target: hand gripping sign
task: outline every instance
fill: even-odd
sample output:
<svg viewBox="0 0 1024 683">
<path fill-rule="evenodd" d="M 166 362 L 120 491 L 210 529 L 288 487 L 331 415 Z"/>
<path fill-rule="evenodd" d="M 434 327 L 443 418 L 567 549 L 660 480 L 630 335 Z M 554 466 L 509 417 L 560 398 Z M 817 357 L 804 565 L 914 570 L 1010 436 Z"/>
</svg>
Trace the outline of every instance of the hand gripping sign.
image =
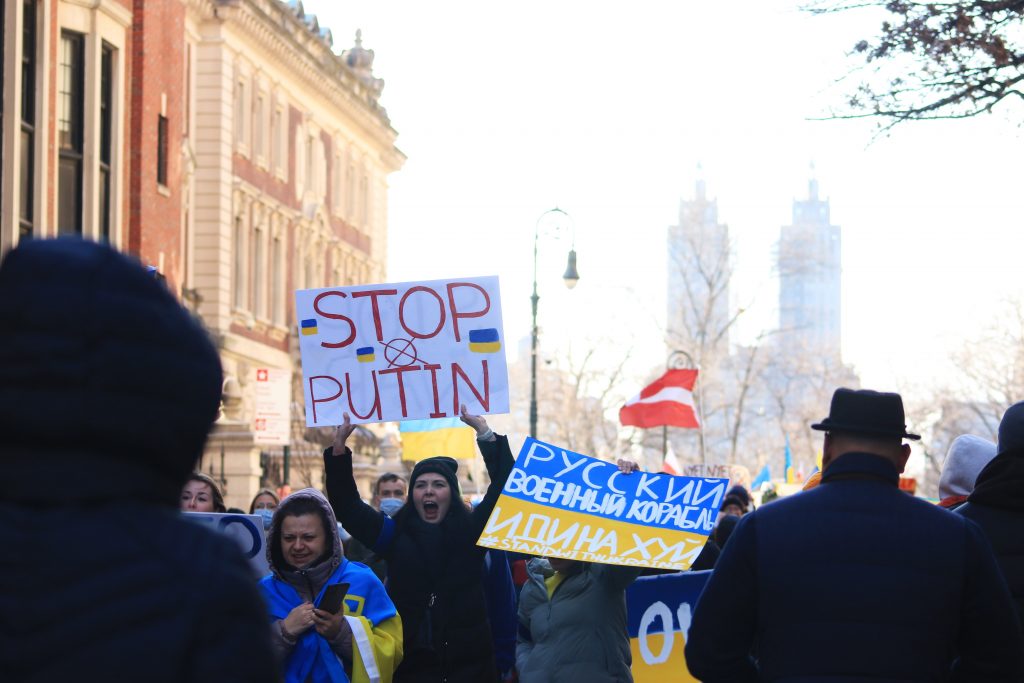
<svg viewBox="0 0 1024 683">
<path fill-rule="evenodd" d="M 477 545 L 524 553 L 609 564 L 687 570 L 701 550 L 716 522 L 718 511 L 728 485 L 728 479 L 694 478 L 642 472 L 623 475 L 616 465 L 528 438 L 521 451 Z"/>
<path fill-rule="evenodd" d="M 508 383 L 498 281 L 497 276 L 306 290 L 296 291 L 296 306 L 302 362 L 307 426 L 341 425 L 346 411 L 354 424 L 458 416 L 460 404 L 466 404 L 470 414 L 508 413 Z"/>
</svg>

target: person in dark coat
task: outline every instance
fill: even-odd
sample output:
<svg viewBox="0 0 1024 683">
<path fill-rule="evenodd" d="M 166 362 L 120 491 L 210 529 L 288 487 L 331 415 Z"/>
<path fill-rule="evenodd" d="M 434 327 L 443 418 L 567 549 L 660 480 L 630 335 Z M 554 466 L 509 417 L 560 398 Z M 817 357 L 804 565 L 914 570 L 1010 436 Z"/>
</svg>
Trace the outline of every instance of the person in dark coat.
<svg viewBox="0 0 1024 683">
<path fill-rule="evenodd" d="M 403 620 L 405 656 L 394 677 L 397 683 L 417 682 L 482 683 L 497 681 L 497 672 L 483 586 L 483 563 L 486 549 L 475 544 L 515 463 L 506 437 L 493 434 L 482 417 L 467 414 L 463 405 L 462 420 L 477 430 L 477 439 L 491 482 L 481 503 L 472 512 L 460 501 L 456 460 L 444 456 L 418 461 L 409 479 L 409 500 L 392 518 L 361 501 L 352 473 L 352 454 L 345 444 L 353 429 L 346 414 L 344 424 L 338 428 L 334 445 L 324 453 L 327 494 L 337 517 L 351 534 L 387 561 L 388 590 Z"/>
<path fill-rule="evenodd" d="M 689 672 L 705 683 L 761 681 L 871 682 L 956 681 L 976 683 L 1017 681 L 1021 673 L 1022 637 L 1004 580 L 981 530 L 971 522 L 898 490 L 898 479 L 911 450 L 901 440 L 920 438 L 906 432 L 902 399 L 896 394 L 838 389 L 833 397 L 829 417 L 812 428 L 825 431 L 822 483 L 814 489 L 773 502 L 742 518 L 725 547 L 694 613 L 685 651 Z"/>
<path fill-rule="evenodd" d="M 1019 619 L 1024 628 L 1024 401 L 1010 407 L 1003 416 L 998 431 L 997 455 L 980 473 L 965 505 L 956 511 L 980 526 L 991 543 L 1016 605 Z"/>
<path fill-rule="evenodd" d="M 0 676 L 5 682 L 89 680 L 167 682 L 273 681 L 279 678 L 270 648 L 265 609 L 252 572 L 235 545 L 202 526 L 183 519 L 177 508 L 181 489 L 197 461 L 219 406 L 222 376 L 218 355 L 204 330 L 140 264 L 105 246 L 76 239 L 28 241 L 9 252 L 0 268 L 0 518 Z"/>
</svg>

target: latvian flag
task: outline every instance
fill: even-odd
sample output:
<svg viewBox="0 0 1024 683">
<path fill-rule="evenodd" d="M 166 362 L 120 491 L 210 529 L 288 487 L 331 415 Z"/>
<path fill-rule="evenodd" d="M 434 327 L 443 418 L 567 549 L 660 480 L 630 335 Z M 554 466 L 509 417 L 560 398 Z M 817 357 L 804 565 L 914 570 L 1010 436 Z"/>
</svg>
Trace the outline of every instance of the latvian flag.
<svg viewBox="0 0 1024 683">
<path fill-rule="evenodd" d="M 692 391 L 699 372 L 695 369 L 673 369 L 667 371 L 663 376 L 642 390 L 639 394 L 628 401 L 620 410 L 619 417 L 622 425 L 644 428 L 667 426 L 686 428 L 700 428 L 694 409 Z"/>
</svg>

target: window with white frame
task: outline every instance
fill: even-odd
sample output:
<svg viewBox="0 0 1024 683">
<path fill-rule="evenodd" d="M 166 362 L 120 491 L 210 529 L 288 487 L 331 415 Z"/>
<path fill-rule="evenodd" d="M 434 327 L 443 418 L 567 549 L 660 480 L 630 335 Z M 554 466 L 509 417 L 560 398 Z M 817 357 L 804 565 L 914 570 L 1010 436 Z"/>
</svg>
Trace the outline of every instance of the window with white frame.
<svg viewBox="0 0 1024 683">
<path fill-rule="evenodd" d="M 232 250 L 233 256 L 233 271 L 232 286 L 233 294 L 232 298 L 234 309 L 244 309 L 246 304 L 246 244 L 244 222 L 243 218 L 240 214 L 235 216 L 233 230 Z"/>
<path fill-rule="evenodd" d="M 258 162 L 265 162 L 265 140 L 264 109 L 265 99 L 263 93 L 256 94 L 254 102 L 253 121 L 253 149 L 254 155 Z"/>
<path fill-rule="evenodd" d="M 283 278 L 284 252 L 280 226 L 278 226 L 278 230 L 272 239 L 270 264 L 271 272 L 271 320 L 275 325 L 284 325 L 284 293 Z"/>
<path fill-rule="evenodd" d="M 247 90 L 245 81 L 241 79 L 236 80 L 235 95 L 235 106 L 234 117 L 235 137 L 237 146 L 244 147 L 247 133 L 246 120 L 247 103 L 246 98 Z"/>
<path fill-rule="evenodd" d="M 84 115 L 85 36 L 81 33 L 66 30 L 61 32 L 59 47 L 57 136 L 59 157 L 57 206 L 58 233 L 62 235 L 75 234 L 81 235 L 83 230 L 83 199 L 85 126 Z"/>
<path fill-rule="evenodd" d="M 252 236 L 253 241 L 252 260 L 252 287 L 253 295 L 252 300 L 253 312 L 259 318 L 265 318 L 266 314 L 265 307 L 265 291 L 266 287 L 265 276 L 265 255 L 264 242 L 265 232 L 259 219 L 254 224 Z"/>
</svg>

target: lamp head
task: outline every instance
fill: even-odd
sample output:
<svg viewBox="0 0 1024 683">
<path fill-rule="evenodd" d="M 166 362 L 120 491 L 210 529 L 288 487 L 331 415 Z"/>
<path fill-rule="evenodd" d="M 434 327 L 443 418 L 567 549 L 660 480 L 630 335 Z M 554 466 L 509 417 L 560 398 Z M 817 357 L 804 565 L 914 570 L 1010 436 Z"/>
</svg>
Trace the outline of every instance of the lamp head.
<svg viewBox="0 0 1024 683">
<path fill-rule="evenodd" d="M 563 276 L 563 279 L 567 288 L 572 290 L 576 285 L 580 278 L 577 269 L 576 261 L 577 259 L 575 249 L 569 251 L 567 268 Z"/>
</svg>

